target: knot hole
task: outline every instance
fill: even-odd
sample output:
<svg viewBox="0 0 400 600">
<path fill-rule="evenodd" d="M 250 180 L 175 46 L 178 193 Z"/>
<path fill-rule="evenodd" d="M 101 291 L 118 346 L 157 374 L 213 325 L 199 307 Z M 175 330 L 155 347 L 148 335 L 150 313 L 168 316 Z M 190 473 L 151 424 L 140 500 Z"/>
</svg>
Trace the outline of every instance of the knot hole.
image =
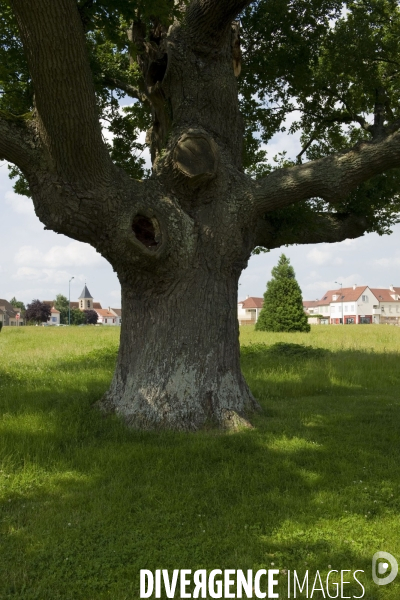
<svg viewBox="0 0 400 600">
<path fill-rule="evenodd" d="M 157 249 L 161 242 L 161 230 L 158 222 L 155 218 L 151 218 L 141 214 L 137 214 L 133 219 L 132 224 L 132 230 L 137 240 L 148 249 L 153 250 Z"/>
</svg>

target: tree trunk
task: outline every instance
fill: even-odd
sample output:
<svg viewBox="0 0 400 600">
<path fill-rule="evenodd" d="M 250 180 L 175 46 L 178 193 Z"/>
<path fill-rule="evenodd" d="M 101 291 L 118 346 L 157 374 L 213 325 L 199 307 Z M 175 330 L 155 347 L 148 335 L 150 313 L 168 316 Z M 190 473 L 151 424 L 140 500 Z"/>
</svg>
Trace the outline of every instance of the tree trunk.
<svg viewBox="0 0 400 600">
<path fill-rule="evenodd" d="M 376 174 L 400 165 L 400 133 L 397 126 L 370 142 L 363 142 L 344 152 L 276 171 L 256 181 L 242 173 L 242 143 L 245 130 L 239 107 L 237 80 L 240 58 L 237 22 L 232 29 L 232 20 L 252 0 L 191 0 L 182 4 L 182 14 L 168 29 L 155 19 L 151 28 L 138 18 L 127 31 L 132 48 L 137 47 L 131 59 L 143 71 L 140 91 L 134 97 L 145 98 L 152 108 L 153 125 L 148 134 L 153 162 L 152 178 L 136 182 L 112 163 L 102 136 L 84 32 L 75 0 L 10 0 L 16 17 L 35 94 L 35 106 L 29 119 L 0 114 L 0 157 L 16 164 L 28 180 L 37 214 L 46 227 L 92 245 L 110 262 L 121 280 L 123 317 L 120 350 L 114 379 L 100 406 L 119 414 L 135 427 L 194 430 L 211 423 L 227 427 L 247 423 L 246 415 L 258 406 L 240 373 L 237 308 L 237 282 L 255 245 L 271 248 L 286 244 L 335 241 L 358 236 L 369 226 L 367 220 L 348 213 L 310 213 L 306 227 L 278 217 L 272 213 L 304 199 L 322 198 L 334 206 L 361 183 Z"/>
<path fill-rule="evenodd" d="M 237 315 L 237 277 L 233 275 L 227 276 L 215 271 L 196 269 L 181 277 L 172 290 L 166 293 L 141 294 L 134 286 L 123 285 L 121 342 L 116 371 L 110 389 L 101 402 L 101 408 L 120 414 L 129 425 L 145 429 L 162 428 L 188 431 L 209 425 L 231 428 L 248 424 L 247 415 L 258 407 L 241 373 L 239 355 L 239 335 Z"/>
</svg>

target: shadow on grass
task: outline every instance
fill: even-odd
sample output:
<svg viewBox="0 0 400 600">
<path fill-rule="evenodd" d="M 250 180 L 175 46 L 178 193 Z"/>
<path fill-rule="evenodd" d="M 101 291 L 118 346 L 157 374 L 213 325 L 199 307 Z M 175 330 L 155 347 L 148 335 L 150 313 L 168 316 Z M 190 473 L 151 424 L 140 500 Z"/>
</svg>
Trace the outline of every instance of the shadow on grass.
<svg viewBox="0 0 400 600">
<path fill-rule="evenodd" d="M 252 388 L 258 390 L 264 413 L 254 417 L 255 429 L 235 434 L 200 433 L 192 434 L 130 432 L 114 418 L 104 418 L 90 406 L 107 387 L 115 358 L 115 351 L 97 351 L 79 359 L 51 363 L 33 390 L 30 374 L 1 378 L 1 397 L 10 396 L 1 424 L 0 450 L 3 467 L 0 480 L 1 542 L 7 547 L 0 557 L 0 597 L 27 600 L 138 598 L 139 569 L 264 568 L 296 569 L 300 573 L 339 569 L 366 570 L 362 579 L 370 599 L 392 598 L 369 582 L 372 553 L 384 549 L 398 556 L 400 469 L 398 388 L 392 386 L 393 395 L 382 394 L 379 382 L 365 394 L 358 378 L 384 363 L 387 377 L 396 377 L 396 369 L 387 355 L 348 352 L 296 357 L 255 350 L 243 358 L 243 368 Z M 347 586 L 346 593 L 360 595 L 360 588 Z M 399 595 L 396 582 L 390 588 Z"/>
</svg>

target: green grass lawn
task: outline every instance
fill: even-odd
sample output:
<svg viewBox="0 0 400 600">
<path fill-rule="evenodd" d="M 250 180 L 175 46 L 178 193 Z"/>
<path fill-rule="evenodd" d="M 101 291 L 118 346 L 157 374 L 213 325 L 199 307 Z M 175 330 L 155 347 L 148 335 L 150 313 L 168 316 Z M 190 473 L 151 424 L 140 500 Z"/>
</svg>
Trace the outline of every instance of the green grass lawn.
<svg viewBox="0 0 400 600">
<path fill-rule="evenodd" d="M 91 407 L 109 386 L 118 347 L 118 328 L 3 328 L 0 338 L 0 598 L 24 600 L 136 600 L 139 596 L 139 569 L 251 569 L 274 568 L 326 573 L 331 569 L 365 570 L 360 579 L 366 589 L 366 600 L 394 600 L 400 598 L 400 578 L 386 587 L 372 584 L 370 559 L 377 550 L 387 550 L 400 560 L 400 327 L 366 326 L 314 326 L 310 334 L 266 334 L 244 326 L 241 332 L 243 369 L 252 390 L 264 410 L 253 417 L 254 429 L 235 433 L 160 434 L 129 431 L 115 418 L 104 417 Z M 362 594 L 359 585 L 345 587 L 346 596 Z M 284 572 L 280 577 L 280 598 L 286 598 Z M 323 598 L 322 592 L 315 592 L 313 598 Z"/>
</svg>

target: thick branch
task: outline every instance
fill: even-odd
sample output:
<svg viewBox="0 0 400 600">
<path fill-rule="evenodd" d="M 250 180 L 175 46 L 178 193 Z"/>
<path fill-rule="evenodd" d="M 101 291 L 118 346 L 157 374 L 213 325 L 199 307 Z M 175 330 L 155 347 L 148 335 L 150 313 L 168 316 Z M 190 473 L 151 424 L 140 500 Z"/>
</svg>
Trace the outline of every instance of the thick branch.
<svg viewBox="0 0 400 600">
<path fill-rule="evenodd" d="M 400 119 L 398 119 L 394 121 L 389 125 L 385 127 L 388 133 L 393 133 L 399 130 L 400 128 Z"/>
<path fill-rule="evenodd" d="M 333 204 L 343 199 L 361 183 L 386 170 L 400 166 L 400 133 L 396 132 L 380 140 L 359 143 L 346 153 L 332 155 L 313 161 L 292 167 L 277 170 L 268 176 L 253 183 L 253 197 L 255 201 L 255 210 L 260 216 L 264 213 L 284 207 L 302 200 L 317 197 L 322 198 Z"/>
<path fill-rule="evenodd" d="M 189 27 L 202 43 L 202 45 L 207 45 L 212 40 L 214 44 L 219 44 L 230 27 L 232 20 L 247 6 L 254 0 L 193 0 L 187 9 L 186 18 Z"/>
<path fill-rule="evenodd" d="M 284 245 L 297 244 L 333 243 L 339 242 L 349 238 L 356 238 L 363 235 L 367 226 L 366 220 L 362 217 L 353 215 L 344 215 L 336 213 L 314 213 L 312 217 L 308 217 L 307 224 L 297 231 L 287 228 L 276 229 L 268 219 L 268 216 L 259 220 L 257 225 L 255 246 L 263 246 L 269 249 L 278 248 Z"/>
<path fill-rule="evenodd" d="M 353 122 L 358 123 L 366 132 L 373 133 L 373 126 L 368 123 L 365 118 L 360 115 L 349 112 L 351 111 L 345 112 L 338 111 L 331 114 L 331 115 L 323 119 L 321 122 L 322 126 L 324 124 L 338 123 L 349 124 Z"/>
<path fill-rule="evenodd" d="M 132 98 L 136 99 L 142 102 L 148 101 L 146 95 L 137 88 L 123 81 L 113 77 L 109 76 L 105 76 L 103 79 L 104 84 L 111 89 L 117 89 L 122 91 Z"/>
<path fill-rule="evenodd" d="M 355 122 L 357 122 L 363 129 L 369 133 L 374 133 L 374 127 L 367 122 L 361 115 L 347 113 L 343 113 L 338 111 L 330 116 L 322 119 L 306 143 L 302 148 L 300 152 L 296 157 L 297 161 L 301 163 L 301 158 L 315 140 L 317 140 L 319 132 L 323 129 L 324 125 L 328 125 L 334 123 L 338 123 L 349 124 Z"/>
<path fill-rule="evenodd" d="M 105 181 L 108 177 L 112 164 L 102 139 L 93 83 L 86 54 L 85 41 L 82 25 L 75 0 L 36 0 L 30 3 L 24 0 L 12 0 L 11 4 L 17 19 L 34 86 L 39 132 L 57 170 L 63 176 L 72 181 L 85 181 L 92 185 L 99 180 Z"/>
<path fill-rule="evenodd" d="M 5 160 L 16 165 L 24 172 L 34 167 L 34 152 L 33 135 L 24 119 L 15 117 L 11 115 L 6 115 L 0 111 L 0 160 Z"/>
</svg>

